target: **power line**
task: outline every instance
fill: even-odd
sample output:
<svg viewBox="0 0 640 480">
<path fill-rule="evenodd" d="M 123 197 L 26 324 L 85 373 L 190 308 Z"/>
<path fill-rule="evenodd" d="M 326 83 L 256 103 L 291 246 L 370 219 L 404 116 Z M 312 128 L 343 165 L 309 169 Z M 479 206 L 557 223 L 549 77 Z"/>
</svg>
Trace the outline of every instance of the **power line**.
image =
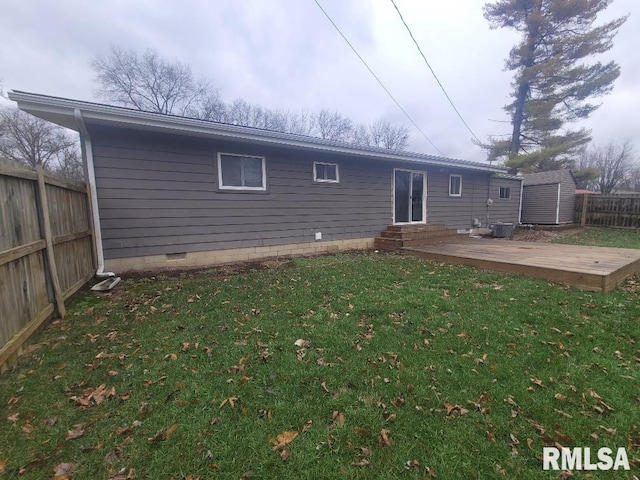
<svg viewBox="0 0 640 480">
<path fill-rule="evenodd" d="M 435 145 L 432 141 L 422 130 L 407 112 L 400 104 L 367 63 L 355 48 L 320 4 L 318 0 L 314 0 L 316 4 L 333 26 L 345 41 L 371 74 L 384 90 L 413 125 L 431 145 L 440 155 L 445 156 Z"/>
<path fill-rule="evenodd" d="M 424 61 L 446 97 L 452 107 L 466 128 L 471 134 L 476 141 L 480 144 L 482 143 L 472 130 L 456 107 L 451 99 L 431 66 L 413 34 L 410 28 L 406 22 L 394 0 L 391 1 L 401 20 L 408 32 L 410 36 L 417 48 Z"/>
</svg>

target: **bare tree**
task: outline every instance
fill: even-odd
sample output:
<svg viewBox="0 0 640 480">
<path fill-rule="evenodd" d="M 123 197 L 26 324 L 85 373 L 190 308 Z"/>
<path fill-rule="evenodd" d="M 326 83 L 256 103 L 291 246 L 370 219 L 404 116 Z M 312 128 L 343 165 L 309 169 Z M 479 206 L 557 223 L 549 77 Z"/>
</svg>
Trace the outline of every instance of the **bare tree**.
<svg viewBox="0 0 640 480">
<path fill-rule="evenodd" d="M 600 174 L 596 182 L 597 187 L 600 192 L 604 194 L 612 193 L 625 179 L 632 167 L 633 155 L 633 147 L 630 140 L 628 139 L 619 144 L 612 141 L 604 145 L 594 145 L 585 152 L 581 162 L 584 168 L 595 168 L 599 170 Z"/>
<path fill-rule="evenodd" d="M 218 90 L 212 87 L 211 83 L 203 79 L 196 81 L 189 66 L 178 61 L 170 62 L 160 56 L 155 50 L 148 49 L 141 56 L 135 51 L 112 46 L 108 56 L 94 58 L 92 64 L 99 87 L 96 92 L 100 97 L 110 102 L 144 111 L 185 116 L 204 120 L 228 123 L 233 125 L 246 126 L 281 132 L 316 136 L 323 139 L 349 142 L 364 146 L 374 146 L 395 150 L 404 150 L 408 143 L 408 129 L 404 126 L 396 126 L 383 119 L 371 124 L 355 124 L 351 119 L 337 112 L 324 109 L 314 114 L 303 111 L 296 113 L 286 110 L 265 108 L 239 98 L 227 104 L 221 100 Z"/>
<path fill-rule="evenodd" d="M 324 109 L 322 109 L 313 117 L 313 133 L 317 136 L 323 139 L 330 140 L 347 141 L 351 135 L 353 125 L 353 121 L 337 112 Z"/>
<path fill-rule="evenodd" d="M 369 128 L 366 124 L 362 123 L 358 123 L 352 128 L 351 143 L 356 145 L 367 146 L 371 146 L 371 140 L 369 132 Z"/>
<path fill-rule="evenodd" d="M 381 119 L 372 123 L 369 127 L 370 145 L 378 147 L 393 150 L 403 150 L 407 147 L 409 132 L 407 127 L 402 125 L 393 125 L 386 120 Z"/>
<path fill-rule="evenodd" d="M 628 190 L 636 192 L 640 192 L 640 165 L 637 164 L 631 168 L 628 173 L 624 183 L 624 187 Z"/>
<path fill-rule="evenodd" d="M 49 122 L 13 108 L 5 108 L 0 111 L 0 156 L 4 156 L 10 160 L 24 164 L 34 169 L 39 165 L 51 172 L 58 170 L 62 165 L 66 165 L 66 172 L 70 169 L 71 162 L 81 166 L 78 150 L 78 140 L 70 135 L 66 130 Z"/>
<path fill-rule="evenodd" d="M 95 91 L 100 97 L 117 104 L 151 112 L 200 117 L 204 114 L 208 117 L 216 116 L 210 109 L 221 105 L 215 101 L 219 94 L 205 79 L 195 80 L 190 67 L 178 61 L 170 62 L 160 57 L 157 51 L 148 48 L 140 57 L 135 50 L 126 50 L 113 45 L 107 57 L 96 56 L 91 64 L 100 87 Z M 203 105 L 207 107 L 203 112 Z"/>
</svg>

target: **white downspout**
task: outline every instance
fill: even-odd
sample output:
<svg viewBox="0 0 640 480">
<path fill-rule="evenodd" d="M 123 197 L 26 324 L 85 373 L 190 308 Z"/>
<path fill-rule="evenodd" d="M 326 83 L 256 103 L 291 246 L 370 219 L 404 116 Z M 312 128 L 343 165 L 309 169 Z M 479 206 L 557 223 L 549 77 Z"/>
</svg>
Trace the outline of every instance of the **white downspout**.
<svg viewBox="0 0 640 480">
<path fill-rule="evenodd" d="M 521 225 L 522 225 L 521 215 L 522 211 L 523 194 L 523 190 L 524 182 L 522 178 L 520 181 L 521 184 L 520 189 L 519 208 L 518 224 Z"/>
<path fill-rule="evenodd" d="M 90 137 L 82 116 L 80 109 L 74 108 L 74 114 L 81 136 L 81 140 L 85 152 L 87 176 L 88 177 L 90 198 L 91 202 L 94 236 L 98 263 L 98 267 L 95 276 L 101 278 L 116 277 L 115 273 L 111 272 L 105 272 L 103 245 L 102 241 L 100 220 L 99 215 L 97 194 L 92 145 Z"/>
<path fill-rule="evenodd" d="M 557 198 L 556 211 L 556 224 L 559 224 L 559 212 L 560 208 L 561 192 L 561 183 L 559 183 L 558 186 Z"/>
</svg>

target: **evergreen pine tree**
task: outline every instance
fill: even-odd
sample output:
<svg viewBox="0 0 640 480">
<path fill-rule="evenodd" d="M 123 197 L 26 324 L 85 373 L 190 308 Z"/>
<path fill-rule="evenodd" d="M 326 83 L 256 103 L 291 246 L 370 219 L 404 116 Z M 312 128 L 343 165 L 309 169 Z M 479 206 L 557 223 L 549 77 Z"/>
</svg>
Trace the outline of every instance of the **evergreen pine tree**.
<svg viewBox="0 0 640 480">
<path fill-rule="evenodd" d="M 586 64 L 586 58 L 608 51 L 612 46 L 613 38 L 627 17 L 618 18 L 599 26 L 594 25 L 597 15 L 609 6 L 613 0 L 500 0 L 484 6 L 484 15 L 492 28 L 512 28 L 522 33 L 522 41 L 513 47 L 506 62 L 506 68 L 515 72 L 513 84 L 512 102 L 504 107 L 511 117 L 513 131 L 509 139 L 491 139 L 487 147 L 489 161 L 505 159 L 506 166 L 528 172 L 552 170 L 571 165 L 573 157 L 590 141 L 590 131 L 585 129 L 569 130 L 565 128 L 566 124 L 587 118 L 600 105 L 592 103 L 593 99 L 609 93 L 621 71 L 615 62 Z"/>
</svg>

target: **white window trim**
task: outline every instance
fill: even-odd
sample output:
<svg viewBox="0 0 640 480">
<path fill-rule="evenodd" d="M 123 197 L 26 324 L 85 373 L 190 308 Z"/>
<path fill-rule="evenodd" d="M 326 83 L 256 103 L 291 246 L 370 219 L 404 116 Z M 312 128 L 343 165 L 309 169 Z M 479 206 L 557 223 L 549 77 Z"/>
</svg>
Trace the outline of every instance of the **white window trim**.
<svg viewBox="0 0 640 480">
<path fill-rule="evenodd" d="M 450 174 L 449 177 L 449 196 L 454 197 L 461 197 L 462 195 L 462 175 L 456 174 Z M 459 193 L 453 193 L 451 192 L 451 188 L 452 186 L 451 181 L 453 177 L 455 177 L 459 178 Z"/>
<path fill-rule="evenodd" d="M 218 187 L 222 190 L 234 190 L 257 191 L 266 191 L 266 161 L 265 157 L 252 155 L 230 153 L 222 152 L 218 152 L 217 155 Z M 222 156 L 230 156 L 260 159 L 262 164 L 262 187 L 238 186 L 228 186 L 223 185 L 223 180 L 221 162 Z"/>
<path fill-rule="evenodd" d="M 339 165 L 337 163 L 325 162 L 319 162 L 313 161 L 313 176 L 314 182 L 321 183 L 339 183 L 340 179 L 339 169 Z M 330 179 L 321 179 L 317 178 L 317 172 L 316 165 L 332 165 L 336 167 L 336 180 Z"/>
<path fill-rule="evenodd" d="M 511 199 L 511 187 L 501 186 L 503 187 L 499 187 L 498 195 L 498 199 L 504 200 L 509 199 Z M 500 194 L 500 193 L 502 189 L 507 189 L 508 191 L 508 196 L 506 197 L 502 197 Z"/>
</svg>

